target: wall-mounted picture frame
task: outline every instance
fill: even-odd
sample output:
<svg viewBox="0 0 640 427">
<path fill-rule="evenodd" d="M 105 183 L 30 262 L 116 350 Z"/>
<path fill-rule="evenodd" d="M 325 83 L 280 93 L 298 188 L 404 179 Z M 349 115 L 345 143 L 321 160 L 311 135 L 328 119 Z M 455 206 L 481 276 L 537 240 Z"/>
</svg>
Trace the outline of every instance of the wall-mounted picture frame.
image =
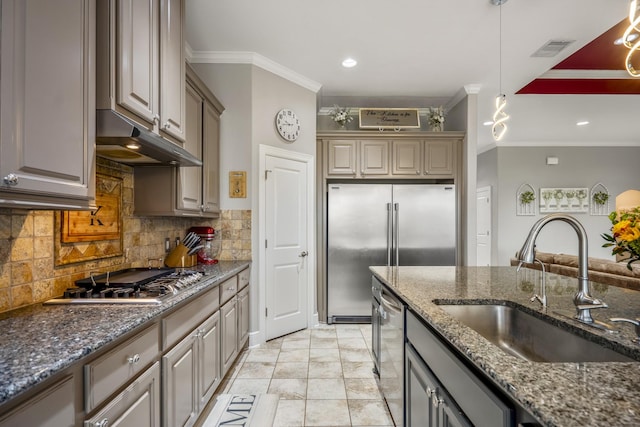
<svg viewBox="0 0 640 427">
<path fill-rule="evenodd" d="M 587 213 L 589 210 L 589 189 L 585 187 L 557 188 L 540 188 L 539 207 L 540 213 L 571 212 L 576 213 Z"/>
<path fill-rule="evenodd" d="M 369 128 L 378 129 L 402 129 L 409 128 L 420 129 L 420 120 L 417 108 L 412 108 L 407 109 L 399 108 L 361 108 L 359 111 L 359 127 L 365 129 Z"/>
</svg>

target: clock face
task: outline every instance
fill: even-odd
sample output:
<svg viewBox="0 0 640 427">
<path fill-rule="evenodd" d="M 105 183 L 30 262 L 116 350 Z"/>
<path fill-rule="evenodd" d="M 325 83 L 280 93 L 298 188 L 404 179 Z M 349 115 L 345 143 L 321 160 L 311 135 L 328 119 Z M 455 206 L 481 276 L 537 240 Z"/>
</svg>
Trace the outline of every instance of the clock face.
<svg viewBox="0 0 640 427">
<path fill-rule="evenodd" d="M 275 123 L 278 132 L 283 139 L 288 142 L 293 142 L 298 138 L 300 131 L 300 124 L 299 120 L 296 115 L 292 110 L 286 109 L 282 109 L 277 113 Z"/>
</svg>

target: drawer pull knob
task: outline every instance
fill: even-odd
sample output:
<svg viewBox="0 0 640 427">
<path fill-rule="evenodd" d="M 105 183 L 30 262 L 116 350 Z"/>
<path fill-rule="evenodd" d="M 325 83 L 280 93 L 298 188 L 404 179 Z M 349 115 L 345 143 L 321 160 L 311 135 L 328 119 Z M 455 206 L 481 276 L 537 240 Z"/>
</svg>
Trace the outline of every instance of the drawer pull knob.
<svg viewBox="0 0 640 427">
<path fill-rule="evenodd" d="M 139 363 L 140 359 L 140 355 L 138 354 L 134 354 L 136 355 L 131 356 L 127 359 L 129 364 L 131 365 L 135 365 Z"/>
<path fill-rule="evenodd" d="M 5 184 L 10 186 L 14 186 L 18 184 L 19 180 L 18 176 L 17 175 L 13 173 L 9 173 L 8 175 L 3 178 Z"/>
<path fill-rule="evenodd" d="M 108 418 L 104 418 L 95 424 L 95 427 L 108 427 L 109 423 L 109 422 Z"/>
</svg>

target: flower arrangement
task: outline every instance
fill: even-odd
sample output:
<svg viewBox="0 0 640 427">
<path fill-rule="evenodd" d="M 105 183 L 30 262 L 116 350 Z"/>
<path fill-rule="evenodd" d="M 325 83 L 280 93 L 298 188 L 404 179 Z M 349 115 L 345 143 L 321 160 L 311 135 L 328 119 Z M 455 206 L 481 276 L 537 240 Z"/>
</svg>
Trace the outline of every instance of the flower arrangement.
<svg viewBox="0 0 640 427">
<path fill-rule="evenodd" d="M 441 105 L 440 107 L 430 107 L 428 114 L 428 122 L 430 127 L 432 131 L 442 131 L 445 119 L 445 114 L 444 109 Z"/>
<path fill-rule="evenodd" d="M 353 117 L 349 115 L 350 109 L 341 107 L 334 103 L 333 109 L 329 112 L 334 122 L 338 123 L 340 126 L 344 127 L 345 125 L 353 120 Z"/>
<path fill-rule="evenodd" d="M 535 194 L 531 191 L 526 191 L 520 194 L 520 200 L 521 204 L 526 205 L 530 204 L 531 203 L 536 199 Z"/>
<path fill-rule="evenodd" d="M 608 217 L 612 224 L 611 231 L 612 234 L 605 233 L 601 235 L 606 242 L 602 247 L 613 247 L 612 251 L 612 255 L 628 255 L 627 262 L 627 269 L 632 270 L 631 264 L 640 260 L 640 206 L 634 208 L 617 212 L 611 212 Z"/>
<path fill-rule="evenodd" d="M 598 205 L 602 206 L 606 204 L 609 198 L 609 194 L 605 192 L 600 191 L 593 194 L 593 200 L 596 205 Z"/>
</svg>

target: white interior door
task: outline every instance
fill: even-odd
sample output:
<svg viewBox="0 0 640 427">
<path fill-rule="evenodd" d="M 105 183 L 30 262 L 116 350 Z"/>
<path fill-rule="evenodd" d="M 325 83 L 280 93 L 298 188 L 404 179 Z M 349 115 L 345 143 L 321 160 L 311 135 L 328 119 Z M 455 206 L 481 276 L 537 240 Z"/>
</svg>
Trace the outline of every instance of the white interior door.
<svg viewBox="0 0 640 427">
<path fill-rule="evenodd" d="M 477 257 L 476 266 L 487 266 L 491 265 L 492 250 L 491 239 L 491 186 L 487 187 L 482 187 L 477 189 Z"/>
<path fill-rule="evenodd" d="M 307 193 L 308 169 L 308 162 L 266 154 L 265 159 L 265 226 L 266 326 L 266 340 L 272 339 L 307 327 L 308 313 L 308 270 L 309 266 L 308 217 L 308 197 L 312 197 Z"/>
</svg>

